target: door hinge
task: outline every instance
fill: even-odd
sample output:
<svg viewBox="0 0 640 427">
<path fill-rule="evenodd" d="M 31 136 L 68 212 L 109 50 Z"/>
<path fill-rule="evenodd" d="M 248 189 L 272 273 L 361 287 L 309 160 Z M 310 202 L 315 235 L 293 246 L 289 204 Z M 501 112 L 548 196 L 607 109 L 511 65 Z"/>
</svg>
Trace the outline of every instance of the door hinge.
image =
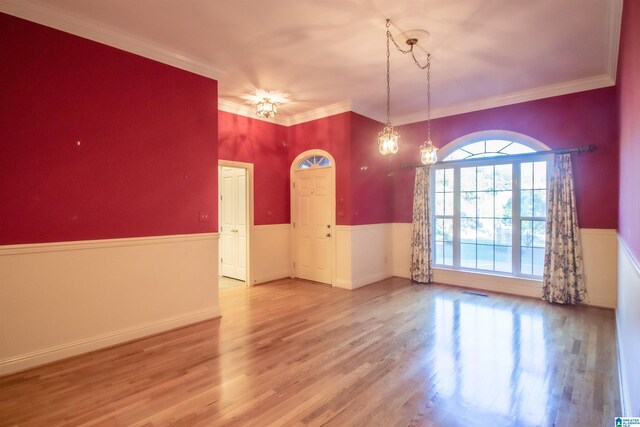
<svg viewBox="0 0 640 427">
<path fill-rule="evenodd" d="M 222 259 L 221 257 L 220 262 L 223 263 L 223 258 Z"/>
<path fill-rule="evenodd" d="M 223 197 L 221 194 L 220 197 L 221 202 Z"/>
<path fill-rule="evenodd" d="M 294 181 L 293 186 L 294 190 L 296 188 L 296 184 Z"/>
<path fill-rule="evenodd" d="M 221 225 L 220 227 L 220 233 L 224 232 L 223 231 L 223 227 Z"/>
<path fill-rule="evenodd" d="M 293 223 L 293 228 L 295 228 L 296 227 L 295 220 Z"/>
<path fill-rule="evenodd" d="M 293 263 L 293 267 L 295 268 L 296 267 L 296 263 L 294 261 Z"/>
</svg>

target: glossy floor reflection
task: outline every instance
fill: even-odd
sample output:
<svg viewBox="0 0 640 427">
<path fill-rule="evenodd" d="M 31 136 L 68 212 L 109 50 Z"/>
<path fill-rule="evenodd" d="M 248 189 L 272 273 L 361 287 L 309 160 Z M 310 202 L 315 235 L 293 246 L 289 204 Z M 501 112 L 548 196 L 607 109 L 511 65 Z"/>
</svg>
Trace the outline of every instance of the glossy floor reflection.
<svg viewBox="0 0 640 427">
<path fill-rule="evenodd" d="M 268 425 L 399 426 L 533 426 L 612 425 L 613 417 L 619 413 L 614 316 L 612 311 L 583 307 L 562 307 L 535 300 L 492 294 L 486 297 L 464 293 L 461 288 L 438 285 L 429 286 L 413 285 L 405 279 L 390 279 L 352 292 L 295 280 L 284 280 L 256 287 L 220 290 L 223 318 L 199 324 L 0 379 L 0 425 L 77 425 L 81 424 L 126 425 L 210 425 L 264 426 Z"/>
</svg>

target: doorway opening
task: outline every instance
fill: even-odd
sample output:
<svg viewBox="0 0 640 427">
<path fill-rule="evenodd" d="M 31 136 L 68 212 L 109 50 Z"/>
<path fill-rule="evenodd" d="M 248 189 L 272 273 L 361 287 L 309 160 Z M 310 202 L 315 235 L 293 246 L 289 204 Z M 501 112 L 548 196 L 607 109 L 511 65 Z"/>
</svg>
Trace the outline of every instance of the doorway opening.
<svg viewBox="0 0 640 427">
<path fill-rule="evenodd" d="M 332 285 L 335 281 L 335 178 L 335 161 L 330 154 L 322 150 L 309 150 L 296 157 L 291 166 L 291 202 L 293 266 L 294 276 L 299 278 Z"/>
<path fill-rule="evenodd" d="M 218 169 L 218 183 L 219 197 L 218 201 L 219 261 L 219 289 L 225 289 L 236 287 L 243 287 L 250 283 L 250 236 L 252 221 L 252 164 L 219 160 Z"/>
</svg>

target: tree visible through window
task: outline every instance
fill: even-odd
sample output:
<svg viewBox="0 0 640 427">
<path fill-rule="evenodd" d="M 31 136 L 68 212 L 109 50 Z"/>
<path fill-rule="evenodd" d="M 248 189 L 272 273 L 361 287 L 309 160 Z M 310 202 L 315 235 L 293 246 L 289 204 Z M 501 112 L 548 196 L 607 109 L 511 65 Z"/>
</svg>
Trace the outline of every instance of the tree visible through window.
<svg viewBox="0 0 640 427">
<path fill-rule="evenodd" d="M 536 152 L 533 148 L 514 141 L 492 139 L 472 142 L 461 146 L 444 158 L 443 162 L 432 167 L 432 186 L 434 205 L 434 264 L 459 269 L 478 270 L 526 276 L 542 276 L 544 258 L 547 169 L 543 151 L 540 158 L 510 158 L 510 155 Z M 469 159 L 463 163 L 447 165 L 447 161 Z"/>
</svg>

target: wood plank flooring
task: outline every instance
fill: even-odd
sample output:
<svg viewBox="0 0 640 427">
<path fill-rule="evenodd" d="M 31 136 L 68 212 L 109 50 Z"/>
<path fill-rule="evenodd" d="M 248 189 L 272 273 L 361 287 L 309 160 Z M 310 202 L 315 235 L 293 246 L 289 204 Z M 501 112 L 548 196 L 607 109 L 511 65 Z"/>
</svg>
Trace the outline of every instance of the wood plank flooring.
<svg viewBox="0 0 640 427">
<path fill-rule="evenodd" d="M 617 377 L 614 311 L 583 307 L 564 307 L 529 299 L 492 294 L 487 297 L 464 293 L 464 289 L 440 285 L 412 285 L 408 280 L 393 278 L 351 292 L 291 279 L 250 288 L 232 288 L 221 291 L 222 317 L 127 344 L 73 358 L 0 379 L 0 425 L 49 426 L 76 425 L 125 426 L 265 426 L 269 425 L 392 426 L 598 426 L 613 425 L 613 417 L 620 414 Z"/>
</svg>

